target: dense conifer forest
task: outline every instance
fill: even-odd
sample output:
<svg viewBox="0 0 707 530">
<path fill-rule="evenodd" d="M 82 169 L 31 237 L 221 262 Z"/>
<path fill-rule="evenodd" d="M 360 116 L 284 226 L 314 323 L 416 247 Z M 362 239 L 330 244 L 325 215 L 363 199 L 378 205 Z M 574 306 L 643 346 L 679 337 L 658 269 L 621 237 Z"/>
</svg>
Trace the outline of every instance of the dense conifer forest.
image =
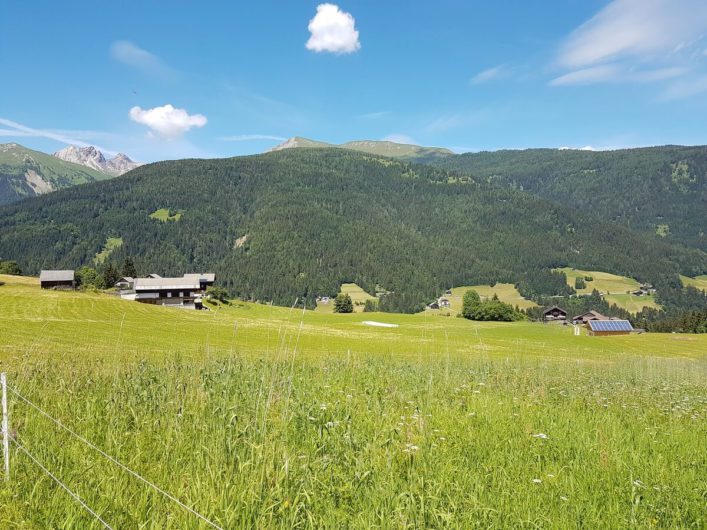
<svg viewBox="0 0 707 530">
<path fill-rule="evenodd" d="M 431 162 L 438 166 L 467 173 L 482 181 L 523 190 L 566 206 L 594 214 L 607 221 L 615 222 L 643 233 L 707 250 L 707 147 L 665 146 L 600 152 L 576 150 L 538 149 L 473 153 L 437 159 Z"/>
<path fill-rule="evenodd" d="M 482 176 L 465 177 L 456 172 L 340 149 L 293 149 L 262 155 L 214 160 L 184 160 L 146 165 L 114 180 L 87 184 L 0 208 L 0 257 L 16 261 L 25 273 L 36 273 L 43 268 L 73 268 L 92 264 L 110 237 L 123 243 L 110 248 L 106 261 L 118 267 L 131 255 L 139 273 L 179 274 L 190 271 L 213 271 L 232 296 L 291 305 L 297 297 L 312 306 L 317 295 L 335 296 L 341 282 L 356 282 L 369 292 L 389 291 L 379 304 L 382 311 L 416 311 L 449 286 L 501 282 L 518 283 L 524 295 L 535 297 L 571 294 L 563 279 L 550 273 L 551 267 L 570 266 L 612 272 L 654 283 L 659 289 L 680 291 L 677 273 L 693 276 L 707 272 L 706 253 L 671 243 L 669 239 L 643 234 L 569 207 L 560 206 L 517 189 L 499 186 Z"/>
</svg>

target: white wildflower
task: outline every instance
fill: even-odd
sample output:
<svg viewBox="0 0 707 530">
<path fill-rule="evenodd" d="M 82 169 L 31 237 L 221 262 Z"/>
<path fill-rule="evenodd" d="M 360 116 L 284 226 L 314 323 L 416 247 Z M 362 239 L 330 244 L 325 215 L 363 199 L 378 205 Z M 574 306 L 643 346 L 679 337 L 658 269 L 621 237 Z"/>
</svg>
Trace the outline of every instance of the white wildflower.
<svg viewBox="0 0 707 530">
<path fill-rule="evenodd" d="M 543 433 L 532 434 L 533 437 L 541 439 L 548 439 L 549 437 L 547 434 Z"/>
<path fill-rule="evenodd" d="M 531 481 L 535 484 L 539 484 L 542 483 L 542 480 L 537 478 L 535 478 Z"/>
</svg>

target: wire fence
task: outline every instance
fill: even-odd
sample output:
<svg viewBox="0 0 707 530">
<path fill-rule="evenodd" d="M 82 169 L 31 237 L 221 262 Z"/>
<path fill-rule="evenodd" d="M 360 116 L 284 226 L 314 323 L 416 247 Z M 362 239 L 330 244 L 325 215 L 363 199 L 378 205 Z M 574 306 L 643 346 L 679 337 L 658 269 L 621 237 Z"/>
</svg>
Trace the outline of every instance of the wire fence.
<svg viewBox="0 0 707 530">
<path fill-rule="evenodd" d="M 74 431 L 59 420 L 55 418 L 24 396 L 15 388 L 8 384 L 7 389 L 23 402 L 51 421 L 56 425 L 73 436 L 123 470 L 172 501 L 211 527 L 220 530 L 224 529 L 157 485 L 150 481 L 98 447 L 89 440 Z M 64 484 L 44 466 L 8 432 L 9 440 L 33 461 L 48 475 L 107 528 L 112 528 L 74 492 Z"/>
</svg>

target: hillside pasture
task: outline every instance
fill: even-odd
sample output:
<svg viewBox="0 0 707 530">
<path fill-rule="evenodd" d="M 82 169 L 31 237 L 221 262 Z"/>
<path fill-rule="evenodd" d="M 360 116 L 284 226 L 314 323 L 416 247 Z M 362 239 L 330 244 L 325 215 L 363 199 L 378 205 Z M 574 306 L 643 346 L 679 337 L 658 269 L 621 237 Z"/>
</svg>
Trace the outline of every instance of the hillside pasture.
<svg viewBox="0 0 707 530">
<path fill-rule="evenodd" d="M 568 285 L 575 289 L 575 281 L 577 277 L 585 278 L 592 277 L 592 281 L 585 281 L 586 287 L 582 289 L 576 289 L 578 294 L 590 294 L 595 289 L 600 292 L 608 303 L 617 305 L 632 313 L 640 312 L 644 307 L 660 309 L 653 295 L 634 296 L 629 293 L 639 289 L 640 283 L 634 279 L 605 272 L 575 269 L 568 267 L 557 269 L 565 273 Z"/>
<path fill-rule="evenodd" d="M 368 293 L 355 283 L 343 283 L 338 294 L 347 294 L 351 297 L 353 304 L 354 312 L 357 313 L 363 312 L 364 307 L 366 300 L 376 300 L 376 298 Z M 334 303 L 334 299 L 332 296 L 328 304 L 318 304 L 315 311 L 322 313 L 333 313 Z"/>
<path fill-rule="evenodd" d="M 704 291 L 707 291 L 707 275 L 703 275 L 692 278 L 682 275 L 679 276 L 684 287 L 691 286 Z"/>
<path fill-rule="evenodd" d="M 41 291 L 34 279 L 0 276 L 0 370 L 7 372 L 12 387 L 63 423 L 223 528 L 477 528 L 502 527 L 703 528 L 707 522 L 704 506 L 706 455 L 702 449 L 707 428 L 707 335 L 648 334 L 613 337 L 572 336 L 572 328 L 531 323 L 484 323 L 422 315 L 364 314 L 340 315 L 238 302 L 210 311 L 189 311 L 145 305 L 94 292 Z M 10 401 L 11 427 L 20 443 L 78 494 L 114 528 L 208 528 L 200 521 L 76 440 L 12 394 Z M 12 480 L 0 483 L 0 520 L 6 528 L 100 528 L 99 524 L 16 448 L 12 449 Z M 364 320 L 397 324 L 398 328 L 365 327 Z"/>
<path fill-rule="evenodd" d="M 452 295 L 442 295 L 449 300 L 451 306 L 449 310 L 439 310 L 442 312 L 447 312 L 453 315 L 459 314 L 462 309 L 462 301 L 464 293 L 469 290 L 475 290 L 480 296 L 483 301 L 491 298 L 496 294 L 501 301 L 524 309 L 537 306 L 535 303 L 522 297 L 513 284 L 507 283 L 498 283 L 493 286 L 485 285 L 466 286 L 456 287 L 451 289 Z"/>
</svg>

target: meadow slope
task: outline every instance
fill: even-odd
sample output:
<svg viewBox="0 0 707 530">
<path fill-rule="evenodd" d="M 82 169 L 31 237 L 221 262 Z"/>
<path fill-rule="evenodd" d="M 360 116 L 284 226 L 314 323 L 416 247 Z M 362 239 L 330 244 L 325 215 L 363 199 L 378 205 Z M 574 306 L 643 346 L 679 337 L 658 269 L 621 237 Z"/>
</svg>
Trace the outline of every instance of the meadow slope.
<svg viewBox="0 0 707 530">
<path fill-rule="evenodd" d="M 244 303 L 205 312 L 181 311 L 122 301 L 104 293 L 40 292 L 35 280 L 0 276 L 0 370 L 7 371 L 11 387 L 148 479 L 160 485 L 223 528 L 268 528 L 573 527 L 704 527 L 707 459 L 702 449 L 707 431 L 707 336 L 645 334 L 612 338 L 574 337 L 566 327 L 528 323 L 473 323 L 463 319 L 374 313 L 339 315 Z M 154 492 L 54 426 L 13 394 L 10 399 L 11 423 L 19 442 L 77 492 L 115 528 L 206 528 L 195 517 Z M 100 528 L 96 521 L 14 448 L 12 480 L 0 486 L 0 526 L 10 528 Z M 371 328 L 365 319 L 396 323 L 398 328 Z"/>
</svg>

